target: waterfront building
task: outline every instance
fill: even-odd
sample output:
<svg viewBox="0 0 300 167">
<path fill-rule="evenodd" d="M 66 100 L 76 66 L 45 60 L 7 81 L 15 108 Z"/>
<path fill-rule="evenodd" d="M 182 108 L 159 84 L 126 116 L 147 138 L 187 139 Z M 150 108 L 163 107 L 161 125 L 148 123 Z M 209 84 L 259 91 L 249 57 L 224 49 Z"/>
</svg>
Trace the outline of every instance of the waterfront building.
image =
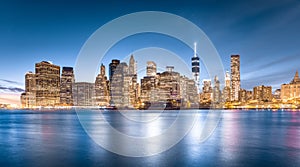
<svg viewBox="0 0 300 167">
<path fill-rule="evenodd" d="M 52 106 L 59 105 L 60 103 L 60 66 L 55 65 L 50 62 L 44 61 L 35 64 L 35 68 L 36 88 L 36 105 L 39 106 Z"/>
<path fill-rule="evenodd" d="M 203 80 L 203 84 L 202 93 L 200 95 L 200 103 L 205 104 L 211 103 L 212 99 L 212 91 L 213 93 L 212 89 L 211 80 L 209 79 L 205 79 Z"/>
<path fill-rule="evenodd" d="M 175 67 L 171 66 L 167 66 L 166 69 L 167 69 L 165 72 L 159 73 L 158 87 L 159 89 L 159 98 L 158 96 L 159 101 L 178 100 L 180 100 L 180 74 L 177 72 L 173 71 Z"/>
<path fill-rule="evenodd" d="M 257 100 L 259 102 L 271 102 L 273 98 L 272 92 L 272 88 L 271 86 L 267 86 L 261 85 L 263 86 L 257 86 L 253 88 L 253 100 Z"/>
<path fill-rule="evenodd" d="M 110 83 L 110 88 L 111 102 L 110 100 L 111 105 L 113 105 L 117 107 L 128 107 L 129 105 L 129 92 L 130 76 L 128 76 L 128 66 L 125 62 L 121 62 L 114 71 Z"/>
<path fill-rule="evenodd" d="M 238 55 L 231 55 L 231 101 L 237 101 L 239 100 L 238 96 L 240 88 L 240 56 Z"/>
<path fill-rule="evenodd" d="M 35 74 L 30 71 L 26 73 L 25 76 L 25 92 L 34 92 L 35 90 L 36 85 L 36 81 Z"/>
<path fill-rule="evenodd" d="M 25 74 L 25 92 L 21 94 L 21 104 L 22 108 L 32 108 L 36 106 L 36 81 L 35 74 L 30 71 Z"/>
<path fill-rule="evenodd" d="M 281 85 L 281 101 L 282 99 L 284 103 L 285 102 L 289 100 L 295 100 L 300 98 L 300 81 L 298 71 L 296 71 L 296 73 L 294 77 L 290 83 L 289 84 L 285 84 Z"/>
<path fill-rule="evenodd" d="M 141 101 L 145 103 L 146 102 L 154 102 L 158 100 L 158 90 L 156 82 L 157 81 L 157 77 L 153 76 L 146 76 L 141 79 L 141 93 L 140 97 Z"/>
<path fill-rule="evenodd" d="M 63 67 L 62 70 L 61 78 L 60 89 L 60 103 L 61 105 L 65 105 L 72 106 L 73 105 L 73 101 L 72 86 L 75 81 L 73 68 L 71 67 Z"/>
<path fill-rule="evenodd" d="M 247 91 L 244 89 L 240 89 L 239 94 L 239 100 L 238 101 L 242 103 L 248 102 L 247 101 Z"/>
<path fill-rule="evenodd" d="M 197 92 L 197 88 L 194 80 L 192 79 L 190 79 L 184 76 L 180 76 L 180 90 L 181 106 L 185 107 L 186 108 L 191 108 L 191 107 L 195 108 L 199 107 L 199 97 Z"/>
<path fill-rule="evenodd" d="M 246 90 L 246 100 L 247 102 L 253 100 L 253 91 Z"/>
<path fill-rule="evenodd" d="M 81 82 L 74 82 L 72 86 L 73 98 L 73 102 L 74 106 L 94 106 L 95 104 L 95 83 Z"/>
<path fill-rule="evenodd" d="M 110 98 L 109 93 L 109 80 L 108 80 L 106 75 L 105 74 L 105 66 L 102 64 L 101 63 L 100 72 L 97 76 L 95 82 L 95 101 L 96 105 L 101 106 L 109 106 L 109 102 Z"/>
<path fill-rule="evenodd" d="M 280 100 L 281 98 L 281 89 L 276 89 L 274 93 L 274 97 L 276 100 Z"/>
</svg>

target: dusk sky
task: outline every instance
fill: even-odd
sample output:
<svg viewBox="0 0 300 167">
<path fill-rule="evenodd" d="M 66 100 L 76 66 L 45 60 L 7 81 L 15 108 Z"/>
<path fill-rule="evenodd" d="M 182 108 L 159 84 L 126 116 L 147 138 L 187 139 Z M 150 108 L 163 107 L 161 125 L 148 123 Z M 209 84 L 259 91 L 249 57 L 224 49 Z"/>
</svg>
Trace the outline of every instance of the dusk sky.
<svg viewBox="0 0 300 167">
<path fill-rule="evenodd" d="M 300 1 L 296 0 L 232 1 L 199 0 L 191 1 L 187 0 L 183 1 L 135 1 L 125 0 L 117 2 L 107 1 L 96 2 L 92 1 L 22 1 L 13 0 L 0 2 L 0 52 L 1 57 L 0 74 L 0 93 L 20 93 L 24 87 L 24 74 L 28 71 L 34 71 L 35 63 L 45 60 L 51 61 L 55 64 L 62 66 L 74 66 L 79 52 L 82 46 L 92 33 L 109 21 L 126 14 L 141 11 L 161 11 L 176 14 L 189 20 L 200 27 L 207 35 L 215 46 L 221 57 L 226 71 L 230 69 L 230 54 L 237 54 L 241 55 L 241 80 L 242 88 L 250 90 L 255 86 L 264 84 L 273 86 L 273 90 L 279 88 L 281 84 L 290 82 L 296 71 L 300 69 Z M 112 50 L 107 59 L 117 58 L 121 60 L 136 50 L 146 47 L 158 47 L 165 48 L 179 55 L 190 66 L 190 59 L 193 55 L 193 51 L 174 39 L 156 34 L 141 34 L 127 38 Z M 200 79 L 205 79 L 205 73 Z M 102 62 L 107 65 L 108 61 Z"/>
</svg>

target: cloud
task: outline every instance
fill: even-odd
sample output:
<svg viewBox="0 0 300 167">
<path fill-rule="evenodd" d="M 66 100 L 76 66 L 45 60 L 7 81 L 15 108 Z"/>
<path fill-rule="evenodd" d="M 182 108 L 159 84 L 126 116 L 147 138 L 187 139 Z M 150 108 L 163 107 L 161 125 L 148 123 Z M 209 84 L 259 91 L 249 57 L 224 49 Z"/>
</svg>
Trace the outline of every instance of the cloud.
<svg viewBox="0 0 300 167">
<path fill-rule="evenodd" d="M 5 91 L 16 93 L 19 93 L 24 92 L 24 89 L 16 87 L 8 87 L 0 85 L 0 90 Z"/>
<path fill-rule="evenodd" d="M 24 88 L 23 90 L 24 84 L 19 82 L 5 79 L 0 79 L 0 93 L 16 93 L 14 94 L 24 92 Z"/>
<path fill-rule="evenodd" d="M 0 79 L 0 81 L 4 82 L 5 83 L 13 84 L 18 85 L 23 85 L 23 83 L 15 81 L 8 80 L 4 79 Z"/>
<path fill-rule="evenodd" d="M 292 71 L 288 69 L 286 70 L 278 71 L 278 72 L 270 74 L 263 74 L 261 75 L 257 74 L 255 75 L 253 74 L 250 79 L 250 77 L 246 77 L 249 79 L 242 79 L 241 84 L 242 82 L 242 87 L 250 90 L 251 89 L 256 86 L 263 85 L 270 86 L 274 89 L 280 88 L 281 84 L 288 83 L 291 81 L 295 73 L 295 71 Z"/>
</svg>

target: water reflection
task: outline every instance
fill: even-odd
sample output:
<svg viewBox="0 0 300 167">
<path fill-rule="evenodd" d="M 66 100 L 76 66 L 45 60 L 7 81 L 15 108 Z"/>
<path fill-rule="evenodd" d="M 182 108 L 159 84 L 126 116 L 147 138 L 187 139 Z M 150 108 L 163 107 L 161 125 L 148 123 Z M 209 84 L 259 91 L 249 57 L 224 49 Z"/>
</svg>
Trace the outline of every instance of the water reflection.
<svg viewBox="0 0 300 167">
<path fill-rule="evenodd" d="M 300 113 L 280 111 L 276 112 L 268 111 L 225 111 L 221 121 L 213 134 L 204 142 L 199 142 L 198 138 L 201 133 L 201 129 L 205 121 L 206 111 L 200 111 L 196 113 L 198 119 L 193 128 L 187 136 L 175 146 L 165 152 L 150 157 L 134 158 L 121 156 L 110 152 L 98 146 L 86 133 L 79 122 L 75 112 L 43 113 L 30 113 L 18 112 L 14 113 L 0 112 L 0 166 L 271 166 L 300 166 Z M 170 127 L 176 116 L 172 113 L 164 113 L 162 117 L 154 121 L 155 123 L 145 124 L 150 126 L 140 126 L 136 123 L 128 124 L 128 120 L 120 118 L 120 115 L 115 115 L 110 113 L 106 113 L 105 117 L 93 117 L 90 115 L 86 115 L 86 120 L 91 126 L 89 127 L 94 134 L 109 145 L 113 145 L 125 150 L 138 148 L 134 145 L 127 145 L 118 138 L 114 137 L 109 129 L 103 127 L 104 121 L 107 121 L 114 125 L 120 131 L 139 136 L 150 136 L 162 133 L 164 129 Z M 150 152 L 156 149 L 166 142 L 173 141 L 162 137 L 160 141 L 150 141 L 142 151 Z M 180 135 L 189 122 L 185 119 L 181 119 L 179 124 L 170 132 L 170 136 Z M 130 115 L 134 117 L 139 117 L 148 116 L 144 113 L 141 115 Z"/>
</svg>

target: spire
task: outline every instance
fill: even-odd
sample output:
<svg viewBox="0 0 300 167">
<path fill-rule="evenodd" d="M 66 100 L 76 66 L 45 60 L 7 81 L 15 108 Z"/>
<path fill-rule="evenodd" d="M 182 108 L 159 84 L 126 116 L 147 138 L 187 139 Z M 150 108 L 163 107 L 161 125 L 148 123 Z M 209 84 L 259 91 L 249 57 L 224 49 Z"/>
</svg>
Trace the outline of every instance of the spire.
<svg viewBox="0 0 300 167">
<path fill-rule="evenodd" d="M 296 83 L 300 82 L 299 77 L 298 69 L 296 72 L 293 80 L 292 83 Z"/>
<path fill-rule="evenodd" d="M 103 63 L 101 63 L 100 74 L 103 76 L 105 76 L 105 65 L 104 67 Z"/>
<path fill-rule="evenodd" d="M 133 56 L 133 55 L 130 56 L 129 65 L 129 74 L 136 74 L 136 62 Z"/>
<path fill-rule="evenodd" d="M 194 46 L 194 57 L 197 57 L 197 43 L 195 41 Z"/>
</svg>

